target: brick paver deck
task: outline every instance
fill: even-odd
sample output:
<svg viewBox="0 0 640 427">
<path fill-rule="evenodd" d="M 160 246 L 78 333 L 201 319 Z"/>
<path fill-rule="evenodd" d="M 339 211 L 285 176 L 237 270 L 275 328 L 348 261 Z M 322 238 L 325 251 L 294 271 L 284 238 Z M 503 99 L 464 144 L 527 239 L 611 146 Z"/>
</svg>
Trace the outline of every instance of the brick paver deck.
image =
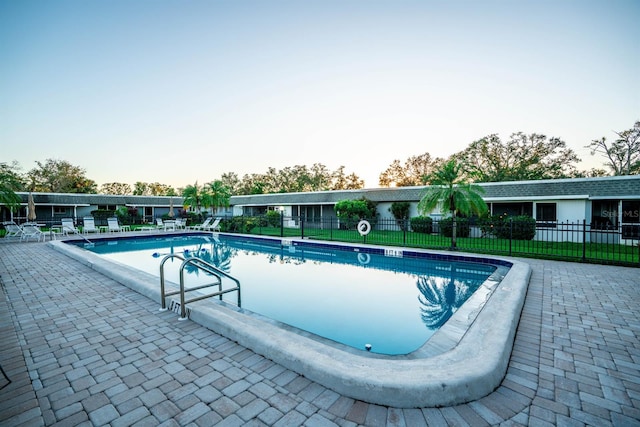
<svg viewBox="0 0 640 427">
<path fill-rule="evenodd" d="M 41 243 L 1 243 L 0 254 L 0 363 L 13 382 L 0 381 L 0 426 L 76 425 L 147 426 L 189 425 L 194 426 L 356 426 L 412 426 L 553 425 L 640 426 L 640 269 L 536 260 L 527 260 L 534 269 L 506 378 L 495 392 L 477 401 L 453 407 L 439 408 L 401 409 L 369 404 L 339 395 L 191 321 L 178 322 L 175 313 L 158 311 L 157 304 Z"/>
</svg>

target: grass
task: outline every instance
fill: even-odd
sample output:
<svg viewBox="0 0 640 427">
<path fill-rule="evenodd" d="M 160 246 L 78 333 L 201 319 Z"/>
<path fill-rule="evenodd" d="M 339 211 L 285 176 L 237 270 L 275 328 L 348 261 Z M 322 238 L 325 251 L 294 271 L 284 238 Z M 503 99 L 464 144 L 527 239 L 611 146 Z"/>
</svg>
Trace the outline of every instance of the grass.
<svg viewBox="0 0 640 427">
<path fill-rule="evenodd" d="M 627 245 L 599 243 L 585 243 L 540 241 L 530 240 L 514 240 L 491 238 L 468 238 L 457 238 L 457 248 L 461 251 L 477 253 L 548 259 L 589 262 L 594 263 L 626 265 L 640 267 L 640 247 Z M 374 230 L 365 237 L 360 236 L 356 230 L 318 229 L 305 229 L 305 236 L 316 240 L 337 241 L 351 243 L 409 247 L 428 249 L 448 249 L 451 245 L 451 239 L 440 235 L 397 231 L 388 231 Z M 251 234 L 277 236 L 290 237 L 300 237 L 301 231 L 297 228 L 263 227 L 256 227 Z M 4 236 L 6 230 L 0 230 L 0 238 Z M 134 225 L 131 230 L 136 230 L 142 227 Z"/>
<path fill-rule="evenodd" d="M 640 246 L 600 243 L 585 243 L 526 240 L 513 240 L 482 237 L 457 238 L 457 248 L 461 251 L 488 254 L 588 262 L 596 263 L 628 265 L 640 267 Z M 440 235 L 397 231 L 386 231 L 374 230 L 365 237 L 359 235 L 358 231 L 350 230 L 337 230 L 305 229 L 305 236 L 313 239 L 390 246 L 397 246 L 430 249 L 449 249 L 451 245 L 451 239 Z M 272 236 L 281 236 L 281 229 L 277 227 L 260 227 L 254 229 L 251 233 Z M 300 229 L 294 228 L 283 228 L 282 233 L 283 237 L 300 237 Z"/>
</svg>

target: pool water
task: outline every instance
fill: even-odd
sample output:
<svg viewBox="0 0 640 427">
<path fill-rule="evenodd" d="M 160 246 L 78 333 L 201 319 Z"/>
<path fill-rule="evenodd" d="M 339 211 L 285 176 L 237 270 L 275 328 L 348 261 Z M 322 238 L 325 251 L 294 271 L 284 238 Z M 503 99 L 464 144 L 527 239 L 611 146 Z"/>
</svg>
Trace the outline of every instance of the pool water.
<svg viewBox="0 0 640 427">
<path fill-rule="evenodd" d="M 185 257 L 198 256 L 235 277 L 242 283 L 242 308 L 333 341 L 361 350 L 370 346 L 370 352 L 391 355 L 409 354 L 421 347 L 496 269 L 494 265 L 457 261 L 437 260 L 405 255 L 401 250 L 379 250 L 308 243 L 225 236 L 213 237 L 209 234 L 99 240 L 90 245 L 80 242 L 78 245 L 109 259 L 159 276 L 159 264 L 166 254 L 178 254 Z M 166 279 L 177 283 L 180 260 L 165 262 Z M 207 282 L 206 274 L 191 269 L 185 280 L 187 287 Z M 224 295 L 225 302 L 235 304 L 237 296 L 233 293 Z"/>
</svg>

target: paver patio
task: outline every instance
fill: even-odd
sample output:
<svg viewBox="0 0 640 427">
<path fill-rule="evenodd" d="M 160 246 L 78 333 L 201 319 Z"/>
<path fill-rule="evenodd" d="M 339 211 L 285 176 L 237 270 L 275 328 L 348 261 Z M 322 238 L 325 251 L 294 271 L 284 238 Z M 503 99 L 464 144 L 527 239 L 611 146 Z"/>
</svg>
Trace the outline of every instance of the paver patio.
<svg viewBox="0 0 640 427">
<path fill-rule="evenodd" d="M 496 391 L 478 401 L 447 408 L 399 409 L 370 404 L 339 395 L 191 321 L 178 322 L 175 312 L 159 312 L 157 304 L 41 243 L 0 243 L 0 364 L 13 382 L 0 380 L 0 426 L 76 425 L 149 426 L 163 425 L 224 426 L 348 426 L 495 425 L 640 426 L 640 269 L 525 259 L 534 268 L 506 378 Z"/>
</svg>

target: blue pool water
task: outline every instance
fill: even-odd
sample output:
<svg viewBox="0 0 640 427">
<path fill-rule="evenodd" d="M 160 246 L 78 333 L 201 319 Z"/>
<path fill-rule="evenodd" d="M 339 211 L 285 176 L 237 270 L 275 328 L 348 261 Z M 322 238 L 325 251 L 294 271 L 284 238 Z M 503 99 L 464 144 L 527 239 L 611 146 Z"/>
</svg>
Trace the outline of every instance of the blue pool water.
<svg viewBox="0 0 640 427">
<path fill-rule="evenodd" d="M 242 287 L 242 308 L 334 341 L 359 349 L 371 344 L 371 352 L 390 355 L 407 354 L 421 347 L 429 338 L 496 269 L 495 265 L 457 261 L 429 259 L 425 255 L 400 250 L 358 247 L 345 248 L 335 245 L 226 236 L 212 237 L 208 235 L 159 236 L 97 240 L 91 245 L 81 242 L 74 243 L 112 260 L 159 276 L 159 264 L 164 255 L 171 253 L 199 257 L 239 279 Z M 179 260 L 165 263 L 167 280 L 178 282 Z M 186 279 L 187 287 L 203 283 L 208 279 L 204 273 L 191 272 Z M 236 304 L 236 294 L 227 294 L 224 299 L 227 303 Z"/>
</svg>

